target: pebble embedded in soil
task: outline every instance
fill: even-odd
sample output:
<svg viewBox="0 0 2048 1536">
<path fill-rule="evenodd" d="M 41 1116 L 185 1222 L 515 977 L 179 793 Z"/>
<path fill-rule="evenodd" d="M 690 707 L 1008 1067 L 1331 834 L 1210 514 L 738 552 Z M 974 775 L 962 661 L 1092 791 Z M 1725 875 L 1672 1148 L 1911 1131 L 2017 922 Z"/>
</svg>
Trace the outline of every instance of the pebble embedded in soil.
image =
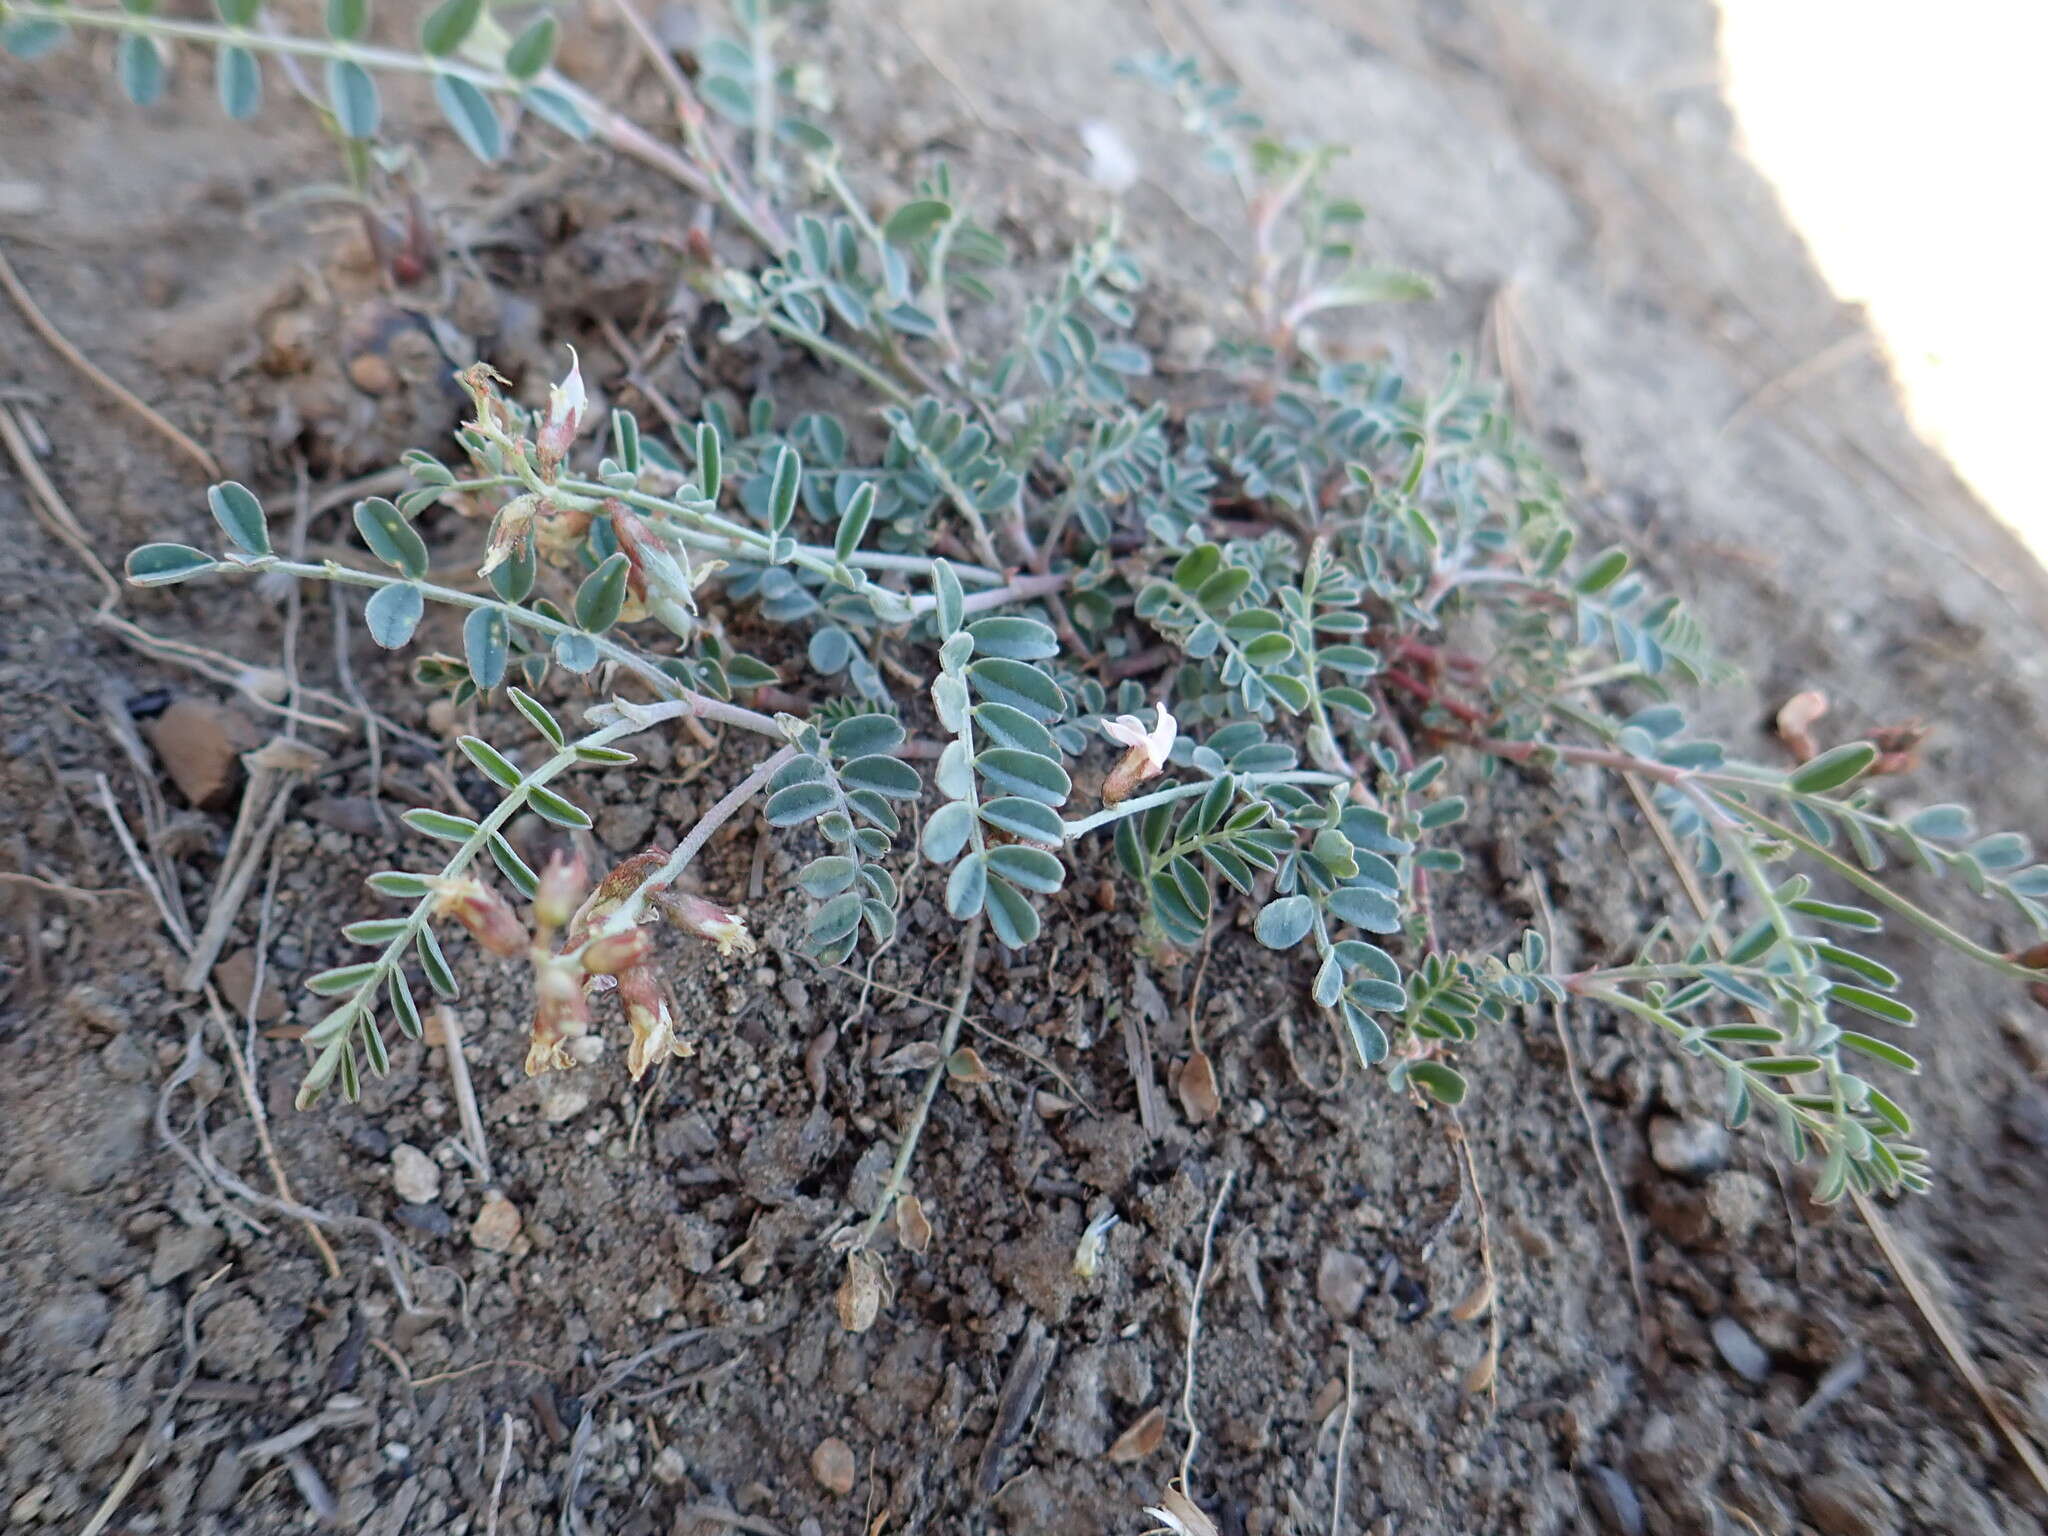
<svg viewBox="0 0 2048 1536">
<path fill-rule="evenodd" d="M 1895 1536 L 1899 1529 L 1897 1505 L 1873 1475 L 1860 1469 L 1852 1468 L 1808 1480 L 1800 1487 L 1800 1500 L 1807 1519 L 1822 1536 Z"/>
<path fill-rule="evenodd" d="M 1619 1536 L 1642 1536 L 1645 1526 L 1641 1502 L 1631 1485 L 1617 1471 L 1596 1463 L 1587 1469 L 1588 1498 L 1603 1529 Z"/>
<path fill-rule="evenodd" d="M 1732 1371 L 1753 1384 L 1761 1384 L 1769 1379 L 1772 1369 L 1771 1356 L 1745 1328 L 1732 1317 L 1722 1315 L 1713 1320 L 1710 1333 L 1717 1352 Z"/>
<path fill-rule="evenodd" d="M 257 1022 L 272 1023 L 283 1017 L 288 1003 L 283 992 L 277 985 L 275 967 L 266 967 L 261 988 L 257 988 L 256 952 L 249 948 L 242 948 L 227 956 L 214 966 L 211 977 L 235 1015 L 245 1017 L 251 1016 L 251 1003 L 253 994 L 253 1017 Z"/>
<path fill-rule="evenodd" d="M 1703 1177 L 1725 1166 L 1728 1154 L 1728 1133 L 1716 1120 L 1681 1118 L 1660 1115 L 1651 1119 L 1649 1131 L 1652 1160 L 1665 1172 L 1693 1178 Z"/>
<path fill-rule="evenodd" d="M 187 696 L 173 701 L 145 730 L 167 773 L 189 804 L 201 809 L 218 809 L 226 804 L 239 778 L 239 753 L 257 744 L 254 729 L 244 717 L 214 701 Z"/>
<path fill-rule="evenodd" d="M 517 1206 L 500 1194 L 492 1193 L 485 1200 L 471 1228 L 471 1240 L 478 1247 L 490 1252 L 509 1253 L 517 1241 L 521 1226 L 521 1216 Z"/>
<path fill-rule="evenodd" d="M 582 1112 L 591 1103 L 591 1090 L 581 1074 L 550 1073 L 543 1080 L 538 1094 L 542 1119 L 551 1124 L 564 1123 Z"/>
<path fill-rule="evenodd" d="M 197 1269 L 215 1255 L 224 1242 L 224 1236 L 218 1227 L 202 1225 L 167 1227 L 158 1232 L 149 1271 L 151 1286 L 162 1286 Z"/>
<path fill-rule="evenodd" d="M 813 1451 L 810 1462 L 814 1477 L 821 1486 L 838 1496 L 851 1492 L 855 1482 L 857 1469 L 852 1450 L 843 1439 L 834 1436 L 822 1440 Z"/>
<path fill-rule="evenodd" d="M 423 1205 L 432 1202 L 438 1195 L 440 1184 L 439 1170 L 425 1152 L 410 1143 L 402 1143 L 393 1149 L 391 1156 L 393 1188 L 402 1200 L 408 1204 Z"/>
<path fill-rule="evenodd" d="M 1370 1265 L 1356 1255 L 1340 1250 L 1325 1250 L 1319 1266 L 1316 1283 L 1317 1296 L 1332 1319 L 1340 1323 L 1348 1320 L 1359 1310 L 1371 1275 Z"/>
</svg>

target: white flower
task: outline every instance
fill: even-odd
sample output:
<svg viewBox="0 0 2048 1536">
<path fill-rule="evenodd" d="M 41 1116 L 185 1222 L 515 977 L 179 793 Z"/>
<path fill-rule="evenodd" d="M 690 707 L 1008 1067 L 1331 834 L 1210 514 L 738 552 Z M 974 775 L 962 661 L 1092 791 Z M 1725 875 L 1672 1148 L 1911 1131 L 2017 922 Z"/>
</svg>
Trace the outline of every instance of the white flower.
<svg viewBox="0 0 2048 1536">
<path fill-rule="evenodd" d="M 1148 730 L 1135 715 L 1122 715 L 1102 723 L 1102 731 L 1110 740 L 1126 746 L 1143 750 L 1152 774 L 1162 771 L 1168 762 L 1177 733 L 1177 723 L 1163 701 L 1157 707 L 1157 724 Z"/>
<path fill-rule="evenodd" d="M 1156 708 L 1157 722 L 1149 731 L 1136 716 L 1124 715 L 1102 722 L 1102 730 L 1109 739 L 1125 746 L 1128 750 L 1104 781 L 1102 796 L 1105 805 L 1119 804 L 1139 784 L 1159 775 L 1166 768 L 1177 733 L 1177 723 L 1163 701 Z"/>
</svg>

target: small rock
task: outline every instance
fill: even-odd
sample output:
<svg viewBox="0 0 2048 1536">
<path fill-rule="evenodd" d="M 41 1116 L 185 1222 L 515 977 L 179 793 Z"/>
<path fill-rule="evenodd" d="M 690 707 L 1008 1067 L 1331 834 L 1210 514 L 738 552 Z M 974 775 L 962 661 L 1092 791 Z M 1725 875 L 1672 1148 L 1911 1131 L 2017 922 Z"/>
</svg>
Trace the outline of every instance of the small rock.
<svg viewBox="0 0 2048 1536">
<path fill-rule="evenodd" d="M 63 1292 L 43 1303 L 31 1316 L 25 1339 L 46 1368 L 52 1364 L 85 1364 L 108 1330 L 112 1309 L 106 1298 L 96 1290 Z"/>
<path fill-rule="evenodd" d="M 1769 1379 L 1772 1369 L 1771 1357 L 1749 1332 L 1733 1318 L 1724 1314 L 1715 1318 L 1710 1327 L 1710 1335 L 1721 1358 L 1738 1375 L 1753 1384 L 1761 1384 Z"/>
<path fill-rule="evenodd" d="M 215 701 L 187 696 L 173 701 L 145 730 L 171 779 L 189 803 L 201 809 L 219 809 L 227 803 L 240 777 L 239 753 L 256 745 L 255 732 L 245 718 Z"/>
<path fill-rule="evenodd" d="M 2048 1087 L 2037 1083 L 2025 1083 L 2015 1093 L 2008 1107 L 2007 1128 L 2016 1139 L 2037 1150 L 2048 1151 Z"/>
<path fill-rule="evenodd" d="M 1727 1160 L 1729 1143 L 1728 1133 L 1717 1121 L 1659 1115 L 1652 1118 L 1649 1129 L 1652 1160 L 1665 1172 L 1699 1179 L 1721 1168 Z"/>
<path fill-rule="evenodd" d="M 79 1222 L 65 1227 L 59 1234 L 57 1246 L 58 1255 L 67 1272 L 103 1287 L 113 1286 L 137 1268 L 134 1252 L 114 1228 Z"/>
<path fill-rule="evenodd" d="M 857 1468 L 852 1449 L 839 1437 L 828 1437 L 819 1443 L 811 1455 L 811 1468 L 816 1481 L 829 1492 L 839 1495 L 850 1493 L 856 1480 Z"/>
<path fill-rule="evenodd" d="M 678 1446 L 666 1445 L 657 1456 L 650 1471 L 657 1482 L 672 1487 L 682 1484 L 688 1478 L 688 1461 Z"/>
<path fill-rule="evenodd" d="M 1331 1249 L 1324 1252 L 1319 1267 L 1316 1285 L 1318 1298 L 1333 1320 L 1341 1323 L 1350 1319 L 1361 1306 L 1370 1276 L 1370 1268 L 1364 1260 L 1348 1252 Z"/>
<path fill-rule="evenodd" d="M 309 819 L 353 836 L 376 836 L 386 828 L 380 820 L 375 802 L 366 797 L 327 797 L 308 803 L 304 813 Z"/>
<path fill-rule="evenodd" d="M 599 837 L 608 849 L 616 853 L 636 851 L 645 844 L 653 826 L 654 814 L 651 806 L 634 801 L 607 806 L 598 814 L 596 828 Z"/>
<path fill-rule="evenodd" d="M 1640 1500 L 1631 1485 L 1617 1472 L 1607 1466 L 1595 1464 L 1586 1469 L 1588 1498 L 1603 1529 L 1619 1536 L 1642 1536 L 1645 1526 Z"/>
<path fill-rule="evenodd" d="M 446 1237 L 453 1231 L 453 1224 L 446 1211 L 438 1204 L 401 1203 L 395 1211 L 396 1219 L 402 1224 L 433 1237 Z"/>
<path fill-rule="evenodd" d="M 1800 1487 L 1800 1498 L 1807 1519 L 1822 1536 L 1897 1536 L 1898 1514 L 1895 1502 L 1873 1476 L 1860 1469 L 1850 1469 L 1807 1480 Z"/>
<path fill-rule="evenodd" d="M 392 1150 L 391 1157 L 393 1187 L 403 1202 L 416 1205 L 429 1204 L 437 1198 L 440 1186 L 439 1170 L 427 1154 L 411 1143 L 401 1143 Z"/>
<path fill-rule="evenodd" d="M 214 965 L 212 974 L 214 982 L 234 1012 L 243 1018 L 250 1015 L 252 993 L 254 993 L 253 1016 L 258 1022 L 271 1023 L 283 1017 L 288 1002 L 276 983 L 276 968 L 266 966 L 261 991 L 256 991 L 256 952 L 250 948 L 241 948 Z"/>
<path fill-rule="evenodd" d="M 1771 1208 L 1773 1193 L 1771 1186 L 1758 1176 L 1738 1170 L 1726 1170 L 1712 1175 L 1706 1184 L 1706 1208 L 1730 1245 L 1739 1245 L 1750 1236 Z"/>
<path fill-rule="evenodd" d="M 591 1101 L 591 1090 L 580 1073 L 554 1072 L 543 1076 L 539 1092 L 539 1105 L 543 1119 L 552 1125 L 568 1121 L 588 1107 Z"/>
<path fill-rule="evenodd" d="M 285 1340 L 276 1321 L 251 1297 L 237 1295 L 227 1299 L 209 1312 L 200 1326 L 200 1337 L 208 1369 L 228 1379 L 245 1381 L 274 1379 L 286 1369 L 290 1361 L 279 1353 Z"/>
<path fill-rule="evenodd" d="M 54 1187 L 67 1194 L 86 1194 L 102 1188 L 141 1153 L 153 1117 L 154 1095 L 138 1085 L 118 1091 L 105 1091 L 98 1096 L 89 1120 L 70 1129 L 46 1151 L 46 1176 Z"/>
<path fill-rule="evenodd" d="M 160 1287 L 199 1268 L 219 1250 L 224 1240 L 224 1234 L 214 1226 L 181 1226 L 164 1228 L 158 1233 L 149 1273 L 151 1287 Z"/>
<path fill-rule="evenodd" d="M 229 1447 L 215 1458 L 196 1495 L 196 1508 L 200 1513 L 217 1514 L 232 1506 L 239 1494 L 251 1465 L 241 1457 L 237 1448 Z"/>
<path fill-rule="evenodd" d="M 105 1377 L 81 1376 L 73 1379 L 67 1391 L 57 1433 L 64 1457 L 74 1470 L 86 1471 L 115 1454 L 128 1434 L 147 1418 L 147 1405 L 121 1380 Z"/>
<path fill-rule="evenodd" d="M 500 1194 L 493 1193 L 487 1196 L 471 1228 L 471 1240 L 478 1247 L 492 1252 L 509 1253 L 520 1235 L 521 1217 L 518 1207 Z"/>
</svg>

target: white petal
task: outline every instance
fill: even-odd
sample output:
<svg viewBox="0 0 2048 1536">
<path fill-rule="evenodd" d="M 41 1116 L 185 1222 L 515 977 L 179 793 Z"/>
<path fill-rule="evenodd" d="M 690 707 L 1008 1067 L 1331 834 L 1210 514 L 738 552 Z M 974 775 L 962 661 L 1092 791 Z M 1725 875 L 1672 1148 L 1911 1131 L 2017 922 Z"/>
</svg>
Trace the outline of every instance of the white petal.
<svg viewBox="0 0 2048 1536">
<path fill-rule="evenodd" d="M 1123 715 L 1111 720 L 1104 720 L 1101 724 L 1102 733 L 1109 739 L 1127 746 L 1145 746 L 1148 741 L 1148 734 L 1143 724 L 1135 716 Z"/>
</svg>

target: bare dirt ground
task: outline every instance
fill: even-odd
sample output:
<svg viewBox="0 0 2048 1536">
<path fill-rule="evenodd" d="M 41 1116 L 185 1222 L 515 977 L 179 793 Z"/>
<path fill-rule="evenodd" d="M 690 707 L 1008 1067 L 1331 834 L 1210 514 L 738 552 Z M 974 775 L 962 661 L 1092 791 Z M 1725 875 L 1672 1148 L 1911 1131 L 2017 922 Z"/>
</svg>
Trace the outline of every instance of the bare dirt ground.
<svg viewBox="0 0 2048 1536">
<path fill-rule="evenodd" d="M 170 901 L 202 922 L 237 804 L 198 809 L 107 729 L 194 700 L 232 709 L 259 741 L 285 724 L 227 685 L 139 651 L 93 619 L 101 588 L 39 524 L 13 462 L 0 463 L 0 856 L 14 872 L 0 899 L 0 1515 L 21 1528 L 79 1530 L 120 1484 L 111 1531 L 507 1532 L 1134 1532 L 1179 1462 L 1186 1318 L 1208 1216 L 1228 1176 L 1199 1341 L 1194 1489 L 1223 1532 L 1999 1532 L 2039 1529 L 2048 1508 L 1852 1210 L 1819 1211 L 1759 1136 L 1719 1134 L 1709 1085 L 1615 1020 L 1568 1017 L 1583 1112 L 1555 1020 L 1537 1016 L 1483 1043 L 1463 1125 L 1487 1211 L 1467 1191 L 1450 1125 L 1343 1069 L 1294 972 L 1233 931 L 1198 973 L 1134 959 L 1132 914 L 1073 895 L 1038 945 L 981 969 L 971 1007 L 995 1082 L 941 1098 L 915 1177 L 938 1234 L 927 1256 L 891 1255 L 896 1295 L 871 1333 L 840 1332 L 821 1235 L 876 1190 L 913 1086 L 877 1063 L 929 1034 L 954 975 L 951 929 L 920 894 L 868 992 L 781 949 L 705 967 L 689 986 L 708 1044 L 637 1096 L 614 1068 L 538 1087 L 522 1075 L 519 989 L 468 952 L 456 1015 L 489 1130 L 492 1182 L 463 1161 L 445 1046 L 406 1046 L 360 1104 L 295 1114 L 297 979 L 337 958 L 336 923 L 365 910 L 359 879 L 404 851 L 392 809 L 477 787 L 393 659 L 336 630 L 326 596 L 221 586 L 122 596 L 118 613 L 149 632 L 269 668 L 286 642 L 307 682 L 385 713 L 379 783 L 360 732 L 302 731 L 332 756 L 293 796 L 225 948 L 275 981 L 253 1028 L 209 1019 L 101 801 L 137 824 L 152 793 Z M 1051 252 L 1103 211 L 1077 131 L 1099 118 L 1138 156 L 1127 225 L 1153 265 L 1146 328 L 1231 327 L 1234 226 L 1159 102 L 1112 73 L 1113 59 L 1166 46 L 1199 52 L 1285 130 L 1343 142 L 1384 253 L 1440 276 L 1442 300 L 1377 318 L 1357 336 L 1431 373 L 1455 349 L 1500 372 L 1605 534 L 1625 538 L 1693 601 L 1750 680 L 1713 706 L 1729 737 L 1765 755 L 1769 714 L 1793 690 L 1826 689 L 1846 732 L 1917 715 L 1935 728 L 1912 798 L 1969 800 L 1992 825 L 2026 827 L 2038 810 L 2048 584 L 1907 430 L 1888 385 L 1739 154 L 1715 90 L 1712 12 L 1698 2 L 965 4 L 842 5 L 808 28 L 876 187 L 951 157 L 1025 251 Z M 393 307 L 355 258 L 351 223 L 304 191 L 334 174 L 330 148 L 285 102 L 258 131 L 221 124 L 196 60 L 146 116 L 78 54 L 30 68 L 0 61 L 0 247 L 60 329 L 277 502 L 374 469 L 453 424 L 445 366 L 467 347 L 532 382 L 547 342 L 575 341 L 600 388 L 630 397 L 598 320 L 630 324 L 662 277 L 644 235 L 688 218 L 671 190 L 528 136 L 511 167 L 485 174 L 424 132 L 454 280 L 430 315 Z M 1940 1188 L 1891 1214 L 1899 1242 L 2021 1429 L 2048 1432 L 2048 1018 L 2012 992 L 1913 952 L 1928 1074 L 1915 1086 Z M 1590 781 L 1478 785 L 1469 878 L 1442 920 L 1462 943 L 1501 939 L 1536 916 L 1524 867 L 1544 868 L 1563 946 L 1591 960 L 1626 949 L 1674 888 L 1630 801 Z M 0 397 L 109 565 L 145 538 L 208 539 L 198 471 L 72 373 L 0 303 Z M 655 758 L 663 784 L 604 790 L 598 840 L 620 852 L 692 820 L 731 765 L 681 741 Z M 660 92 L 609 23 L 586 30 L 569 66 L 659 120 Z M 714 848 L 705 888 L 740 899 L 793 858 L 743 825 Z M 301 1201 L 330 1215 L 334 1269 L 288 1214 L 227 1046 L 247 1044 L 277 1163 Z M 1193 1020 L 1220 1067 L 1222 1117 L 1189 1126 L 1169 1086 Z M 1488 1326 L 1451 1315 L 1481 1275 L 1483 1240 L 1500 1272 L 1495 1392 L 1465 1390 Z M 1160 1122 L 1147 1133 L 1124 1043 L 1128 1017 L 1148 1040 Z M 1122 1214 L 1093 1282 L 1069 1265 L 1082 1225 L 1105 1209 Z M 1605 1144 L 1642 1271 L 1638 1293 L 1589 1147 Z M 1174 1421 L 1161 1447 L 1125 1460 L 1105 1453 L 1151 1409 Z M 427 1199 L 400 1201 L 402 1146 L 429 1155 Z M 474 1225 L 500 1199 L 522 1224 L 495 1252 Z M 796 910 L 771 896 L 753 905 L 771 941 L 793 937 Z M 308 518 L 309 547 L 342 537 L 329 511 Z"/>
</svg>

